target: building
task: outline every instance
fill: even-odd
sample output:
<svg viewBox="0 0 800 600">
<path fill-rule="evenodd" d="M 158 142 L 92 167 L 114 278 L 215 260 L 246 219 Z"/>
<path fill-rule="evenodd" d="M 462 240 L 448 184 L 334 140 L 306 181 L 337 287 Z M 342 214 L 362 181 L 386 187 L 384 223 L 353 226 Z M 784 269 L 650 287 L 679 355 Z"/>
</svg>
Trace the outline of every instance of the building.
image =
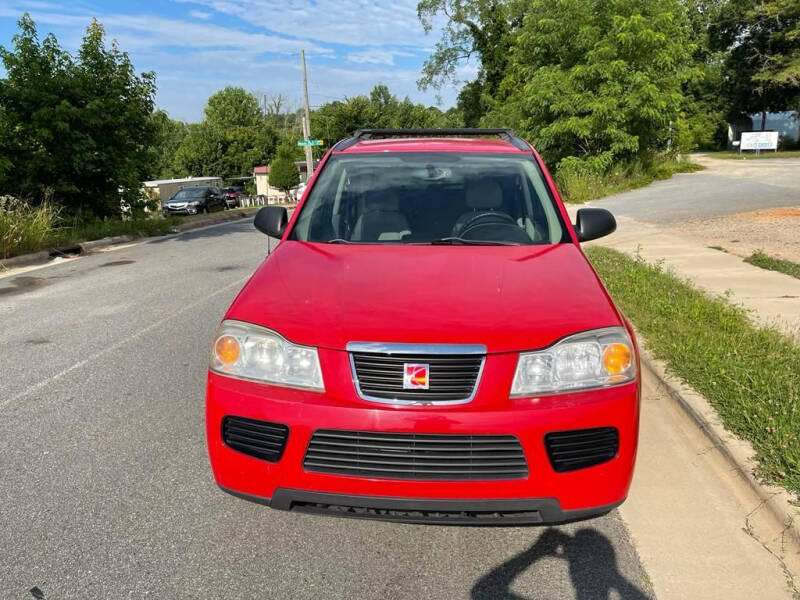
<svg viewBox="0 0 800 600">
<path fill-rule="evenodd" d="M 253 171 L 256 193 L 257 196 L 261 196 L 268 198 L 272 193 L 274 194 L 278 190 L 271 190 L 269 183 L 269 165 L 264 166 L 258 166 L 254 167 Z"/>
<path fill-rule="evenodd" d="M 158 200 L 160 209 L 161 202 L 168 200 L 182 188 L 201 185 L 222 187 L 222 179 L 218 177 L 188 177 L 190 178 L 169 179 L 149 181 L 143 182 L 142 187 L 143 191 L 152 199 Z"/>
<path fill-rule="evenodd" d="M 780 135 L 779 148 L 795 146 L 800 140 L 800 113 L 792 111 L 778 112 L 766 113 L 766 124 L 762 129 L 762 117 L 761 113 L 745 116 L 729 124 L 728 135 L 728 146 L 732 148 L 733 142 L 741 140 L 741 133 L 753 131 L 778 131 Z"/>
</svg>

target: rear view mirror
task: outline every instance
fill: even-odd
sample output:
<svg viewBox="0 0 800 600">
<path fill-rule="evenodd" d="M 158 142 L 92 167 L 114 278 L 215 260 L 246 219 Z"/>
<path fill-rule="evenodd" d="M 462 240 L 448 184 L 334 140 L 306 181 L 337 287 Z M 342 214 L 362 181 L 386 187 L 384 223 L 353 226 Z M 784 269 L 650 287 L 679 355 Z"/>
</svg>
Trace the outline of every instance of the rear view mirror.
<svg viewBox="0 0 800 600">
<path fill-rule="evenodd" d="M 584 242 L 602 237 L 614 232 L 616 229 L 616 221 L 612 213 L 605 209 L 599 208 L 586 208 L 578 210 L 576 220 L 575 228 L 579 242 Z"/>
<path fill-rule="evenodd" d="M 273 206 L 268 206 L 260 209 L 256 215 L 254 221 L 255 228 L 270 237 L 281 238 L 285 231 L 288 221 L 288 214 L 285 207 Z"/>
</svg>

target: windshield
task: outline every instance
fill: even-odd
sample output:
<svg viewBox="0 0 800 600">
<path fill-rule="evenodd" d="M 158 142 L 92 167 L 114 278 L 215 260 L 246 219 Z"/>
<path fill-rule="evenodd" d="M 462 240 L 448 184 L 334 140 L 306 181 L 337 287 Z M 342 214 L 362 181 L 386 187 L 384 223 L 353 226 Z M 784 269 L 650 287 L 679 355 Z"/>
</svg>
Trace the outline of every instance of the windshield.
<svg viewBox="0 0 800 600">
<path fill-rule="evenodd" d="M 539 168 L 531 156 L 518 154 L 441 153 L 396 153 L 337 155 L 329 160 L 312 189 L 290 235 L 290 239 L 313 242 L 387 244 L 549 244 L 567 241 L 566 231 Z"/>
<path fill-rule="evenodd" d="M 191 198 L 201 198 L 205 195 L 206 188 L 189 188 L 178 191 L 172 199 L 175 200 L 185 200 Z"/>
</svg>

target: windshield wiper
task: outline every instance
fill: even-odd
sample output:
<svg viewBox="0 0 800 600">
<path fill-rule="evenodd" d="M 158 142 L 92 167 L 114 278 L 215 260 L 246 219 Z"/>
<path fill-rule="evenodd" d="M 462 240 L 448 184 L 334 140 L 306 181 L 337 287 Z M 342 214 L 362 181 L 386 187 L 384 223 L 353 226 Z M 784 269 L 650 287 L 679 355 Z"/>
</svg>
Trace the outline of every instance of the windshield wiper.
<svg viewBox="0 0 800 600">
<path fill-rule="evenodd" d="M 361 242 L 356 242 L 349 240 L 341 238 L 336 238 L 328 240 L 324 243 L 335 244 L 356 244 Z"/>
<path fill-rule="evenodd" d="M 428 243 L 432 245 L 488 245 L 511 246 L 521 245 L 516 242 L 493 240 L 470 240 L 459 237 L 442 237 L 444 238 L 433 239 Z"/>
</svg>

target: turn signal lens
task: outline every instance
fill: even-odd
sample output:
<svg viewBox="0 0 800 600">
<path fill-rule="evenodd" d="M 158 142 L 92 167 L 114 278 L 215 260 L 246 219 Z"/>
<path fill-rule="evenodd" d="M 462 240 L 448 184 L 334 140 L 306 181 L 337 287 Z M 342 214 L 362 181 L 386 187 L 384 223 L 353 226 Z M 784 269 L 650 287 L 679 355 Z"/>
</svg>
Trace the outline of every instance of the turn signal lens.
<svg viewBox="0 0 800 600">
<path fill-rule="evenodd" d="M 215 346 L 215 354 L 220 363 L 229 366 L 235 364 L 240 355 L 240 346 L 238 340 L 232 336 L 224 335 L 217 339 Z"/>
<path fill-rule="evenodd" d="M 609 374 L 615 375 L 625 372 L 630 366 L 632 357 L 630 348 L 625 343 L 612 343 L 605 348 L 602 359 L 604 367 Z"/>
</svg>

